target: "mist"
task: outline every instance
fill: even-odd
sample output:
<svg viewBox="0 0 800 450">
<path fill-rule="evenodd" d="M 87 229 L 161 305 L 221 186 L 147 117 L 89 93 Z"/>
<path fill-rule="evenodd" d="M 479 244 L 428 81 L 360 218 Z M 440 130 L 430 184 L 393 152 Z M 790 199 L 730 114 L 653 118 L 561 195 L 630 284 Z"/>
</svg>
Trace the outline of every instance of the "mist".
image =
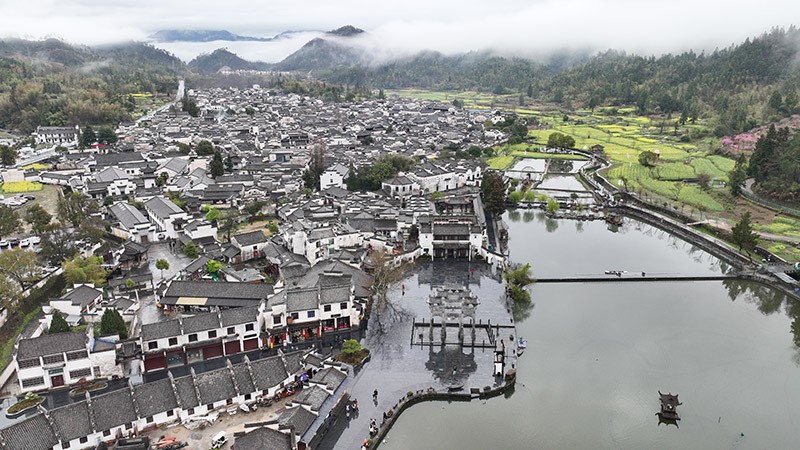
<svg viewBox="0 0 800 450">
<path fill-rule="evenodd" d="M 365 0 L 324 0 L 253 2 L 241 0 L 218 1 L 104 0 L 9 0 L 0 3 L 1 35 L 25 38 L 57 37 L 72 43 L 94 45 L 146 39 L 153 32 L 163 29 L 225 29 L 238 34 L 267 37 L 289 30 L 329 30 L 348 24 L 365 29 L 367 34 L 347 40 L 380 61 L 411 55 L 422 50 L 433 50 L 448 54 L 476 51 L 491 51 L 502 55 L 541 58 L 560 51 L 597 51 L 615 49 L 648 56 L 687 50 L 709 51 L 730 46 L 779 26 L 788 28 L 800 15 L 800 3 L 783 0 L 763 0 L 759 2 L 709 0 L 705 1 L 671 0 L 543 0 L 454 1 L 407 0 L 401 3 L 381 4 Z M 305 33 L 284 41 L 264 43 L 230 42 L 203 43 L 157 43 L 186 61 L 223 46 L 247 59 L 276 62 L 302 46 Z"/>
</svg>

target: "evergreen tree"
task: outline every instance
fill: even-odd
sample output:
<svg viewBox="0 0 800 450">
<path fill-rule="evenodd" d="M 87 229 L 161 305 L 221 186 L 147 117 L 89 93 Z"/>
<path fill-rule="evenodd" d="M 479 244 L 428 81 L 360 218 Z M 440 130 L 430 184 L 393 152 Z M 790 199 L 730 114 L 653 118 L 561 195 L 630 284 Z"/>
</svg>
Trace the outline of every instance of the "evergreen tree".
<svg viewBox="0 0 800 450">
<path fill-rule="evenodd" d="M 44 232 L 51 221 L 52 217 L 47 211 L 38 204 L 35 204 L 26 211 L 26 220 L 31 226 L 33 231 L 38 234 Z"/>
<path fill-rule="evenodd" d="M 104 126 L 99 128 L 96 135 L 97 138 L 97 142 L 104 144 L 112 144 L 117 142 L 118 138 L 115 132 L 108 126 Z"/>
<path fill-rule="evenodd" d="M 743 154 L 738 158 L 733 170 L 729 174 L 729 186 L 731 194 L 735 197 L 737 197 L 741 194 L 741 190 L 747 178 L 747 174 L 748 170 L 746 160 L 746 156 Z"/>
<path fill-rule="evenodd" d="M 758 242 L 758 234 L 753 229 L 751 223 L 751 215 L 749 211 L 744 213 L 740 220 L 736 223 L 732 229 L 731 238 L 734 244 L 738 246 L 740 251 L 747 251 L 749 256 L 751 251 L 755 248 Z"/>
<path fill-rule="evenodd" d="M 216 178 L 223 175 L 225 171 L 223 162 L 222 157 L 219 151 L 215 151 L 213 158 L 211 162 L 209 170 L 212 177 Z"/>
<path fill-rule="evenodd" d="M 81 135 L 81 143 L 82 147 L 89 147 L 97 141 L 96 135 L 94 131 L 90 125 L 87 125 L 83 131 Z"/>
<path fill-rule="evenodd" d="M 195 259 L 198 257 L 198 250 L 195 244 L 191 241 L 189 241 L 184 247 L 183 252 L 184 250 L 184 253 L 188 258 Z"/>
<path fill-rule="evenodd" d="M 0 164 L 8 166 L 14 165 L 17 157 L 17 151 L 7 145 L 0 145 Z"/>
<path fill-rule="evenodd" d="M 115 309 L 110 308 L 106 309 L 101 318 L 99 332 L 101 336 L 119 335 L 120 339 L 127 339 L 128 335 L 128 331 L 127 326 L 119 312 Z"/>
<path fill-rule="evenodd" d="M 0 205 L 0 238 L 11 234 L 17 231 L 20 227 L 20 221 L 17 212 L 11 208 L 5 205 Z"/>
<path fill-rule="evenodd" d="M 72 331 L 69 325 L 59 310 L 54 310 L 53 315 L 48 333 L 53 334 L 67 332 Z"/>
<path fill-rule="evenodd" d="M 497 171 L 487 171 L 483 176 L 481 184 L 481 190 L 483 197 L 483 201 L 488 211 L 494 215 L 502 214 L 505 210 L 505 187 L 502 173 Z"/>
<path fill-rule="evenodd" d="M 213 144 L 207 140 L 201 140 L 197 145 L 195 151 L 198 156 L 203 156 L 214 155 L 215 151 Z"/>
<path fill-rule="evenodd" d="M 163 280 L 163 272 L 164 270 L 168 270 L 170 267 L 170 265 L 168 261 L 164 259 L 158 259 L 156 262 L 155 267 L 159 270 L 161 271 L 161 276 Z"/>
</svg>

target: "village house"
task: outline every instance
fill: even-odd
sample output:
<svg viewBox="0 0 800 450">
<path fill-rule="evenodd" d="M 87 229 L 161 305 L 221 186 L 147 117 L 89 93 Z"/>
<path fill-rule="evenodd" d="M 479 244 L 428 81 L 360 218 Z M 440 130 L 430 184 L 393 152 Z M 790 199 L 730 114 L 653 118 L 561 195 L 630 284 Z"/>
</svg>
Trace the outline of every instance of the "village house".
<svg viewBox="0 0 800 450">
<path fill-rule="evenodd" d="M 124 202 L 118 202 L 108 208 L 111 220 L 111 230 L 112 234 L 123 239 L 129 239 L 140 244 L 146 244 L 156 240 L 156 226 L 152 223 L 134 206 Z"/>
<path fill-rule="evenodd" d="M 38 126 L 34 134 L 36 144 L 68 146 L 77 146 L 80 130 L 77 125 L 73 127 L 42 126 Z"/>
<path fill-rule="evenodd" d="M 190 215 L 181 209 L 170 200 L 162 197 L 154 197 L 146 202 L 144 205 L 150 219 L 158 228 L 157 240 L 174 239 L 178 237 L 178 231 L 182 229 L 183 225 L 191 219 Z"/>
</svg>

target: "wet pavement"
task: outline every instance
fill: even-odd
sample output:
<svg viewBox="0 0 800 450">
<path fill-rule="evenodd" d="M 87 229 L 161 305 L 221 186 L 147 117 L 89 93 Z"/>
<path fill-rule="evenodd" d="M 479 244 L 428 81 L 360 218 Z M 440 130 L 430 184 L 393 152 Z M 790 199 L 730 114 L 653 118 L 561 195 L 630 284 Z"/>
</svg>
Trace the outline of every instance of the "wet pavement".
<svg viewBox="0 0 800 450">
<path fill-rule="evenodd" d="M 191 260 L 177 250 L 173 252 L 168 244 L 162 243 L 151 245 L 148 250 L 148 264 L 153 276 L 153 285 L 157 286 L 164 281 L 168 280 L 177 274 L 189 264 Z M 140 295 L 139 299 L 140 303 L 140 308 L 138 313 L 141 324 L 148 324 L 170 319 L 176 317 L 169 314 L 164 314 L 156 305 L 155 295 Z M 169 263 L 170 267 L 162 272 L 155 267 L 157 259 L 164 259 Z"/>
<path fill-rule="evenodd" d="M 371 359 L 356 376 L 349 389 L 350 396 L 359 400 L 359 414 L 340 422 L 331 430 L 318 448 L 322 449 L 360 449 L 364 440 L 369 437 L 369 422 L 373 419 L 380 425 L 384 413 L 395 406 L 410 391 L 426 390 L 430 387 L 445 391 L 449 385 L 462 384 L 465 391 L 475 388 L 482 389 L 487 386 L 494 386 L 503 381 L 493 376 L 493 349 L 471 348 L 454 345 L 412 345 L 412 325 L 415 319 L 430 321 L 430 309 L 427 300 L 434 287 L 454 283 L 469 284 L 470 289 L 480 300 L 475 316 L 478 321 L 512 325 L 511 313 L 506 308 L 504 287 L 498 275 L 492 274 L 488 265 L 478 263 L 438 261 L 434 263 L 418 263 L 409 276 L 390 290 L 387 304 L 382 308 L 374 305 L 366 337 L 362 344 L 371 351 Z M 513 334 L 513 327 L 501 331 L 503 337 L 507 339 L 506 333 Z M 453 340 L 454 330 L 448 329 L 448 342 Z M 378 391 L 377 399 L 373 400 L 374 389 Z M 509 354 L 513 346 L 506 344 Z"/>
</svg>

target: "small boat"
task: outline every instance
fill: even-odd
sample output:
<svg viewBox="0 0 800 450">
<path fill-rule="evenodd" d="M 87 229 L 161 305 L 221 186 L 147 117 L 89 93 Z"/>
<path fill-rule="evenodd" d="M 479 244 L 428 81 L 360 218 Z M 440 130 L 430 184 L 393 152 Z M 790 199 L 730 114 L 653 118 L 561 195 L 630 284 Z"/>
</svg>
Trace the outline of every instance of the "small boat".
<svg viewBox="0 0 800 450">
<path fill-rule="evenodd" d="M 656 413 L 661 421 L 673 421 L 681 420 L 677 412 L 677 407 L 683 404 L 678 399 L 678 395 L 668 394 L 664 394 L 659 391 L 661 407 L 660 412 Z"/>
<path fill-rule="evenodd" d="M 517 341 L 517 348 L 520 349 L 525 349 L 527 345 L 527 342 L 525 338 L 520 337 Z"/>
</svg>

